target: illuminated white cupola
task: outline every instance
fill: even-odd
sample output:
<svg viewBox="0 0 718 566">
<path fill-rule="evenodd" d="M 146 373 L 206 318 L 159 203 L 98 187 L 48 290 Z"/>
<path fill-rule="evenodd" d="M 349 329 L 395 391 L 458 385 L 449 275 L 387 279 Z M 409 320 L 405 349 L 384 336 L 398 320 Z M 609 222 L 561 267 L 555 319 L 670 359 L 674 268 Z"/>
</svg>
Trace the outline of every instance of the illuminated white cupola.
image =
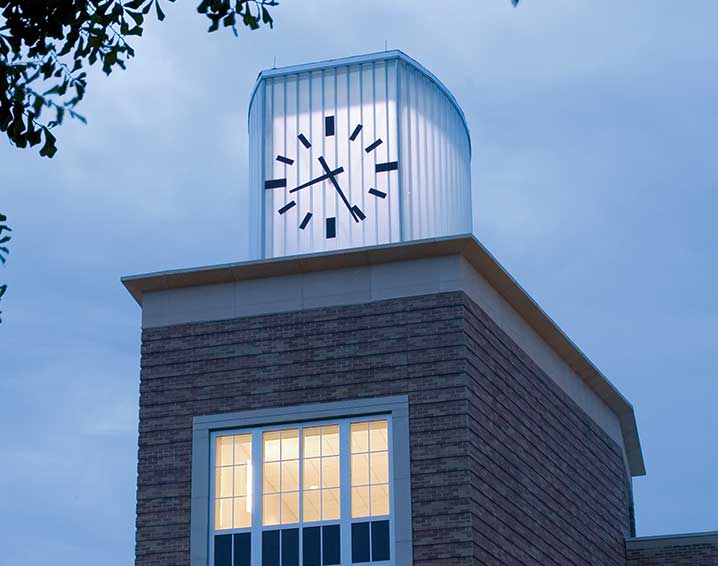
<svg viewBox="0 0 718 566">
<path fill-rule="evenodd" d="M 268 258 L 471 233 L 470 137 L 462 110 L 450 92 L 434 75 L 399 50 L 265 71 L 258 76 L 249 111 L 251 238 L 254 257 Z"/>
</svg>

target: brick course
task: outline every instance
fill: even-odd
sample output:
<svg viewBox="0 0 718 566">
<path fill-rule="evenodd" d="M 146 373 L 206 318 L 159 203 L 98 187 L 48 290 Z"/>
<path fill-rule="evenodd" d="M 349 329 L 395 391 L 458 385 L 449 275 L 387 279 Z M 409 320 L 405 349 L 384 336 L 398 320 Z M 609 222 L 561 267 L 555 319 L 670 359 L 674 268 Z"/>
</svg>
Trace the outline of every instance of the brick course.
<svg viewBox="0 0 718 566">
<path fill-rule="evenodd" d="M 624 537 L 630 533 L 629 492 L 621 449 L 515 344 L 465 293 L 449 293 L 214 322 L 145 329 L 142 336 L 136 566 L 184 566 L 189 564 L 189 541 L 192 416 L 298 404 L 400 394 L 409 396 L 414 558 L 415 565 L 625 565 Z"/>
</svg>

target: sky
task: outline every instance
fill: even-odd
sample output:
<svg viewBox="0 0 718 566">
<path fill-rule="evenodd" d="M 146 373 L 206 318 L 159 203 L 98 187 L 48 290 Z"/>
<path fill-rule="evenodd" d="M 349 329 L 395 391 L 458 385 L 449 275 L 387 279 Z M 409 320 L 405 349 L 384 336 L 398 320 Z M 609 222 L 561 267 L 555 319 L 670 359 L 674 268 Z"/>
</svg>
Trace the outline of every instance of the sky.
<svg viewBox="0 0 718 566">
<path fill-rule="evenodd" d="M 286 0 L 274 10 L 274 30 L 207 35 L 205 19 L 194 12 L 195 0 L 166 5 L 167 20 L 149 25 L 127 70 L 108 77 L 91 73 L 87 97 L 80 109 L 90 123 L 67 123 L 58 132 L 59 154 L 51 161 L 0 140 L 0 208 L 14 228 L 11 254 L 0 275 L 9 285 L 0 326 L 0 428 L 3 432 L 0 474 L 0 538 L 6 564 L 40 564 L 125 566 L 133 561 L 139 370 L 140 309 L 119 282 L 122 275 L 243 260 L 247 255 L 247 105 L 258 71 L 269 68 L 344 56 L 400 48 L 436 74 L 456 96 L 467 117 L 473 140 L 474 233 L 635 406 L 648 475 L 634 480 L 638 535 L 718 530 L 718 487 L 715 483 L 718 380 L 718 239 L 715 216 L 718 199 L 718 159 L 714 137 L 718 129 L 718 4 L 712 1 L 525 0 L 514 10 L 508 0 L 446 0 L 440 3 L 414 0 Z"/>
</svg>

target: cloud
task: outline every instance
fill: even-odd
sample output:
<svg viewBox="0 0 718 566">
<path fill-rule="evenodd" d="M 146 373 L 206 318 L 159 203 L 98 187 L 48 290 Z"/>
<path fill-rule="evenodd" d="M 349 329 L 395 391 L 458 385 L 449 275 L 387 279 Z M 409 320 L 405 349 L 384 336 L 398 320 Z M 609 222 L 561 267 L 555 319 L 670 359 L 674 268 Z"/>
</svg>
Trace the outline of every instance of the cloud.
<svg viewBox="0 0 718 566">
<path fill-rule="evenodd" d="M 423 63 L 454 91 L 469 120 L 474 142 L 474 202 L 477 234 L 636 405 L 650 473 L 637 484 L 639 532 L 714 529 L 715 453 L 697 447 L 710 445 L 712 384 L 717 369 L 710 342 L 718 317 L 713 210 L 717 204 L 718 169 L 713 139 L 718 126 L 716 113 L 718 52 L 713 26 L 718 6 L 705 0 L 689 7 L 665 0 L 651 4 L 565 0 L 526 2 L 514 10 L 508 0 L 446 1 L 285 2 L 275 9 L 276 29 L 233 37 L 230 33 L 209 34 L 191 2 L 168 5 L 166 22 L 151 27 L 137 44 L 137 57 L 126 72 L 92 77 L 84 108 L 90 125 L 66 124 L 59 133 L 60 154 L 51 161 L 5 146 L 0 152 L 2 206 L 15 229 L 11 258 L 2 274 L 10 284 L 0 328 L 0 425 L 14 433 L 4 447 L 5 465 L 0 470 L 6 555 L 28 566 L 44 563 L 126 565 L 132 558 L 139 349 L 139 310 L 117 281 L 124 274 L 241 260 L 247 256 L 247 103 L 258 72 L 277 61 L 284 65 L 381 50 L 385 40 Z M 668 456 L 680 437 L 691 439 L 691 485 L 685 483 L 685 466 Z M 689 383 L 678 407 L 671 402 L 681 383 Z"/>
</svg>

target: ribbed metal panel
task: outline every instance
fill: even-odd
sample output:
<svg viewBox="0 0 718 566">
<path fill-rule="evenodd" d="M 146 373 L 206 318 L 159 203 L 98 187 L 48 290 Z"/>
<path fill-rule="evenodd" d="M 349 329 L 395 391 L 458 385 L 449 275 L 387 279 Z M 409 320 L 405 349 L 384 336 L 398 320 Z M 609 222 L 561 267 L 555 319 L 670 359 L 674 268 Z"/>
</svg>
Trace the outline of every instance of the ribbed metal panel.
<svg viewBox="0 0 718 566">
<path fill-rule="evenodd" d="M 250 185 L 263 236 L 255 248 L 259 257 L 274 257 L 395 242 L 471 232 L 470 141 L 462 113 L 451 96 L 433 76 L 398 51 L 385 54 L 262 73 L 250 107 Z M 323 157 L 331 169 L 342 167 L 345 171 L 335 176 L 349 203 L 358 207 L 367 218 L 356 223 L 333 185 L 328 180 L 293 193 L 289 190 L 325 173 L 318 158 Z M 376 172 L 376 164 L 398 161 L 398 171 Z M 286 187 L 265 190 L 265 180 L 286 179 Z M 327 238 L 326 218 L 336 218 L 336 237 Z M 325 119 L 334 116 L 334 135 L 325 135 Z M 374 151 L 365 151 L 377 138 L 383 141 Z M 313 215 L 303 230 L 299 228 L 308 212 Z M 303 134 L 312 145 L 307 149 L 297 135 Z M 363 127 L 354 140 L 349 139 L 359 123 Z M 384 199 L 369 193 L 370 188 L 387 195 Z M 290 165 L 277 160 L 278 155 L 294 162 Z M 293 202 L 292 207 L 281 214 L 277 211 Z"/>
<path fill-rule="evenodd" d="M 250 105 L 248 134 L 249 138 L 249 196 L 248 200 L 249 214 L 249 247 L 251 256 L 257 258 L 267 257 L 264 251 L 264 191 L 259 189 L 263 183 L 263 157 L 264 153 L 262 149 L 264 141 L 264 110 L 265 106 L 264 99 L 265 85 L 258 85 L 254 98 L 254 103 Z"/>
</svg>

